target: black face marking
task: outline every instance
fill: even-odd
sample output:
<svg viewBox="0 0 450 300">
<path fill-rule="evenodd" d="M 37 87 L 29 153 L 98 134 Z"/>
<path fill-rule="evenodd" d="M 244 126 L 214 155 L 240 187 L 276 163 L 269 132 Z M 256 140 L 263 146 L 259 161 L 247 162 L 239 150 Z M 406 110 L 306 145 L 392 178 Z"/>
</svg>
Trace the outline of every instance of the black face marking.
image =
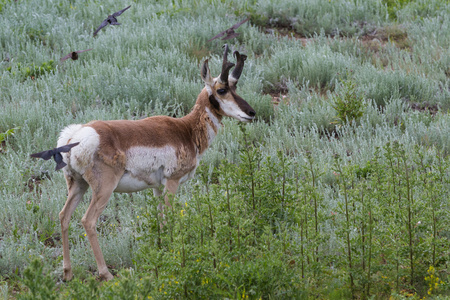
<svg viewBox="0 0 450 300">
<path fill-rule="evenodd" d="M 220 105 L 216 98 L 215 99 L 214 95 L 210 95 L 209 98 L 209 100 L 213 107 L 218 110 L 220 109 Z"/>
<path fill-rule="evenodd" d="M 234 98 L 236 103 L 241 110 L 248 115 L 252 117 L 253 117 L 257 114 L 256 113 L 254 110 L 245 100 L 235 93 L 235 89 L 231 89 L 231 92 Z"/>
</svg>

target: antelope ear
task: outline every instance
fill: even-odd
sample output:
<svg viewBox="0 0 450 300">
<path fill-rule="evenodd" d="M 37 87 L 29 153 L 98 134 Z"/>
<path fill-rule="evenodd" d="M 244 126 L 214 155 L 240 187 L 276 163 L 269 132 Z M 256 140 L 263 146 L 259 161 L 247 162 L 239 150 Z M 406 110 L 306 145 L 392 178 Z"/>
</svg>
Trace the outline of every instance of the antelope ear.
<svg viewBox="0 0 450 300">
<path fill-rule="evenodd" d="M 210 72 L 208 64 L 208 59 L 206 59 L 203 64 L 202 68 L 201 69 L 201 77 L 202 79 L 205 83 L 207 87 L 212 88 L 214 85 L 214 80 L 212 76 L 211 77 Z"/>
</svg>

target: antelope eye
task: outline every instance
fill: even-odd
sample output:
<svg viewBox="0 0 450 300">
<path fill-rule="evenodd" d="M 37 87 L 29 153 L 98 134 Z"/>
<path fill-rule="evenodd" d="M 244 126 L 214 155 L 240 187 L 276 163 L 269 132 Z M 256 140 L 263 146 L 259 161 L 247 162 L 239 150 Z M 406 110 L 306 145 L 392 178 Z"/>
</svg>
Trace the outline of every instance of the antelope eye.
<svg viewBox="0 0 450 300">
<path fill-rule="evenodd" d="M 217 92 L 219 95 L 223 95 L 228 91 L 225 89 L 218 89 Z"/>
</svg>

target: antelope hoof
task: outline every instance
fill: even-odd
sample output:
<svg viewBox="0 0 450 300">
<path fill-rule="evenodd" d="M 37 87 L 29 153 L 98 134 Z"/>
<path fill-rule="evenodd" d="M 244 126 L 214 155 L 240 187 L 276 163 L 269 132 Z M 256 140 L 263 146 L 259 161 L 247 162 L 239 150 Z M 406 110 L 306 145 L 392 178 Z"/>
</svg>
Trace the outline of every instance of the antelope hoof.
<svg viewBox="0 0 450 300">
<path fill-rule="evenodd" d="M 72 280 L 73 276 L 72 270 L 70 269 L 64 269 L 64 272 L 63 281 L 67 282 Z"/>
<path fill-rule="evenodd" d="M 108 281 L 114 278 L 112 274 L 108 271 L 104 272 L 106 273 L 100 273 L 99 275 L 100 279 L 104 281 Z"/>
</svg>

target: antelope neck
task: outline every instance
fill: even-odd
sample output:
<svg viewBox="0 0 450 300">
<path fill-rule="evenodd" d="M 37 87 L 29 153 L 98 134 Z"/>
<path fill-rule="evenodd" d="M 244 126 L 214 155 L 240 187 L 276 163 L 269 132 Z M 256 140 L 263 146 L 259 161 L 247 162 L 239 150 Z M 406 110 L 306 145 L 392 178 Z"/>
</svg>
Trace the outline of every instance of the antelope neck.
<svg viewBox="0 0 450 300">
<path fill-rule="evenodd" d="M 199 95 L 195 105 L 191 112 L 181 119 L 186 123 L 186 126 L 192 127 L 192 133 L 194 142 L 200 155 L 210 146 L 218 131 L 222 126 L 222 116 L 217 109 L 210 102 L 208 93 L 205 87 Z"/>
</svg>

